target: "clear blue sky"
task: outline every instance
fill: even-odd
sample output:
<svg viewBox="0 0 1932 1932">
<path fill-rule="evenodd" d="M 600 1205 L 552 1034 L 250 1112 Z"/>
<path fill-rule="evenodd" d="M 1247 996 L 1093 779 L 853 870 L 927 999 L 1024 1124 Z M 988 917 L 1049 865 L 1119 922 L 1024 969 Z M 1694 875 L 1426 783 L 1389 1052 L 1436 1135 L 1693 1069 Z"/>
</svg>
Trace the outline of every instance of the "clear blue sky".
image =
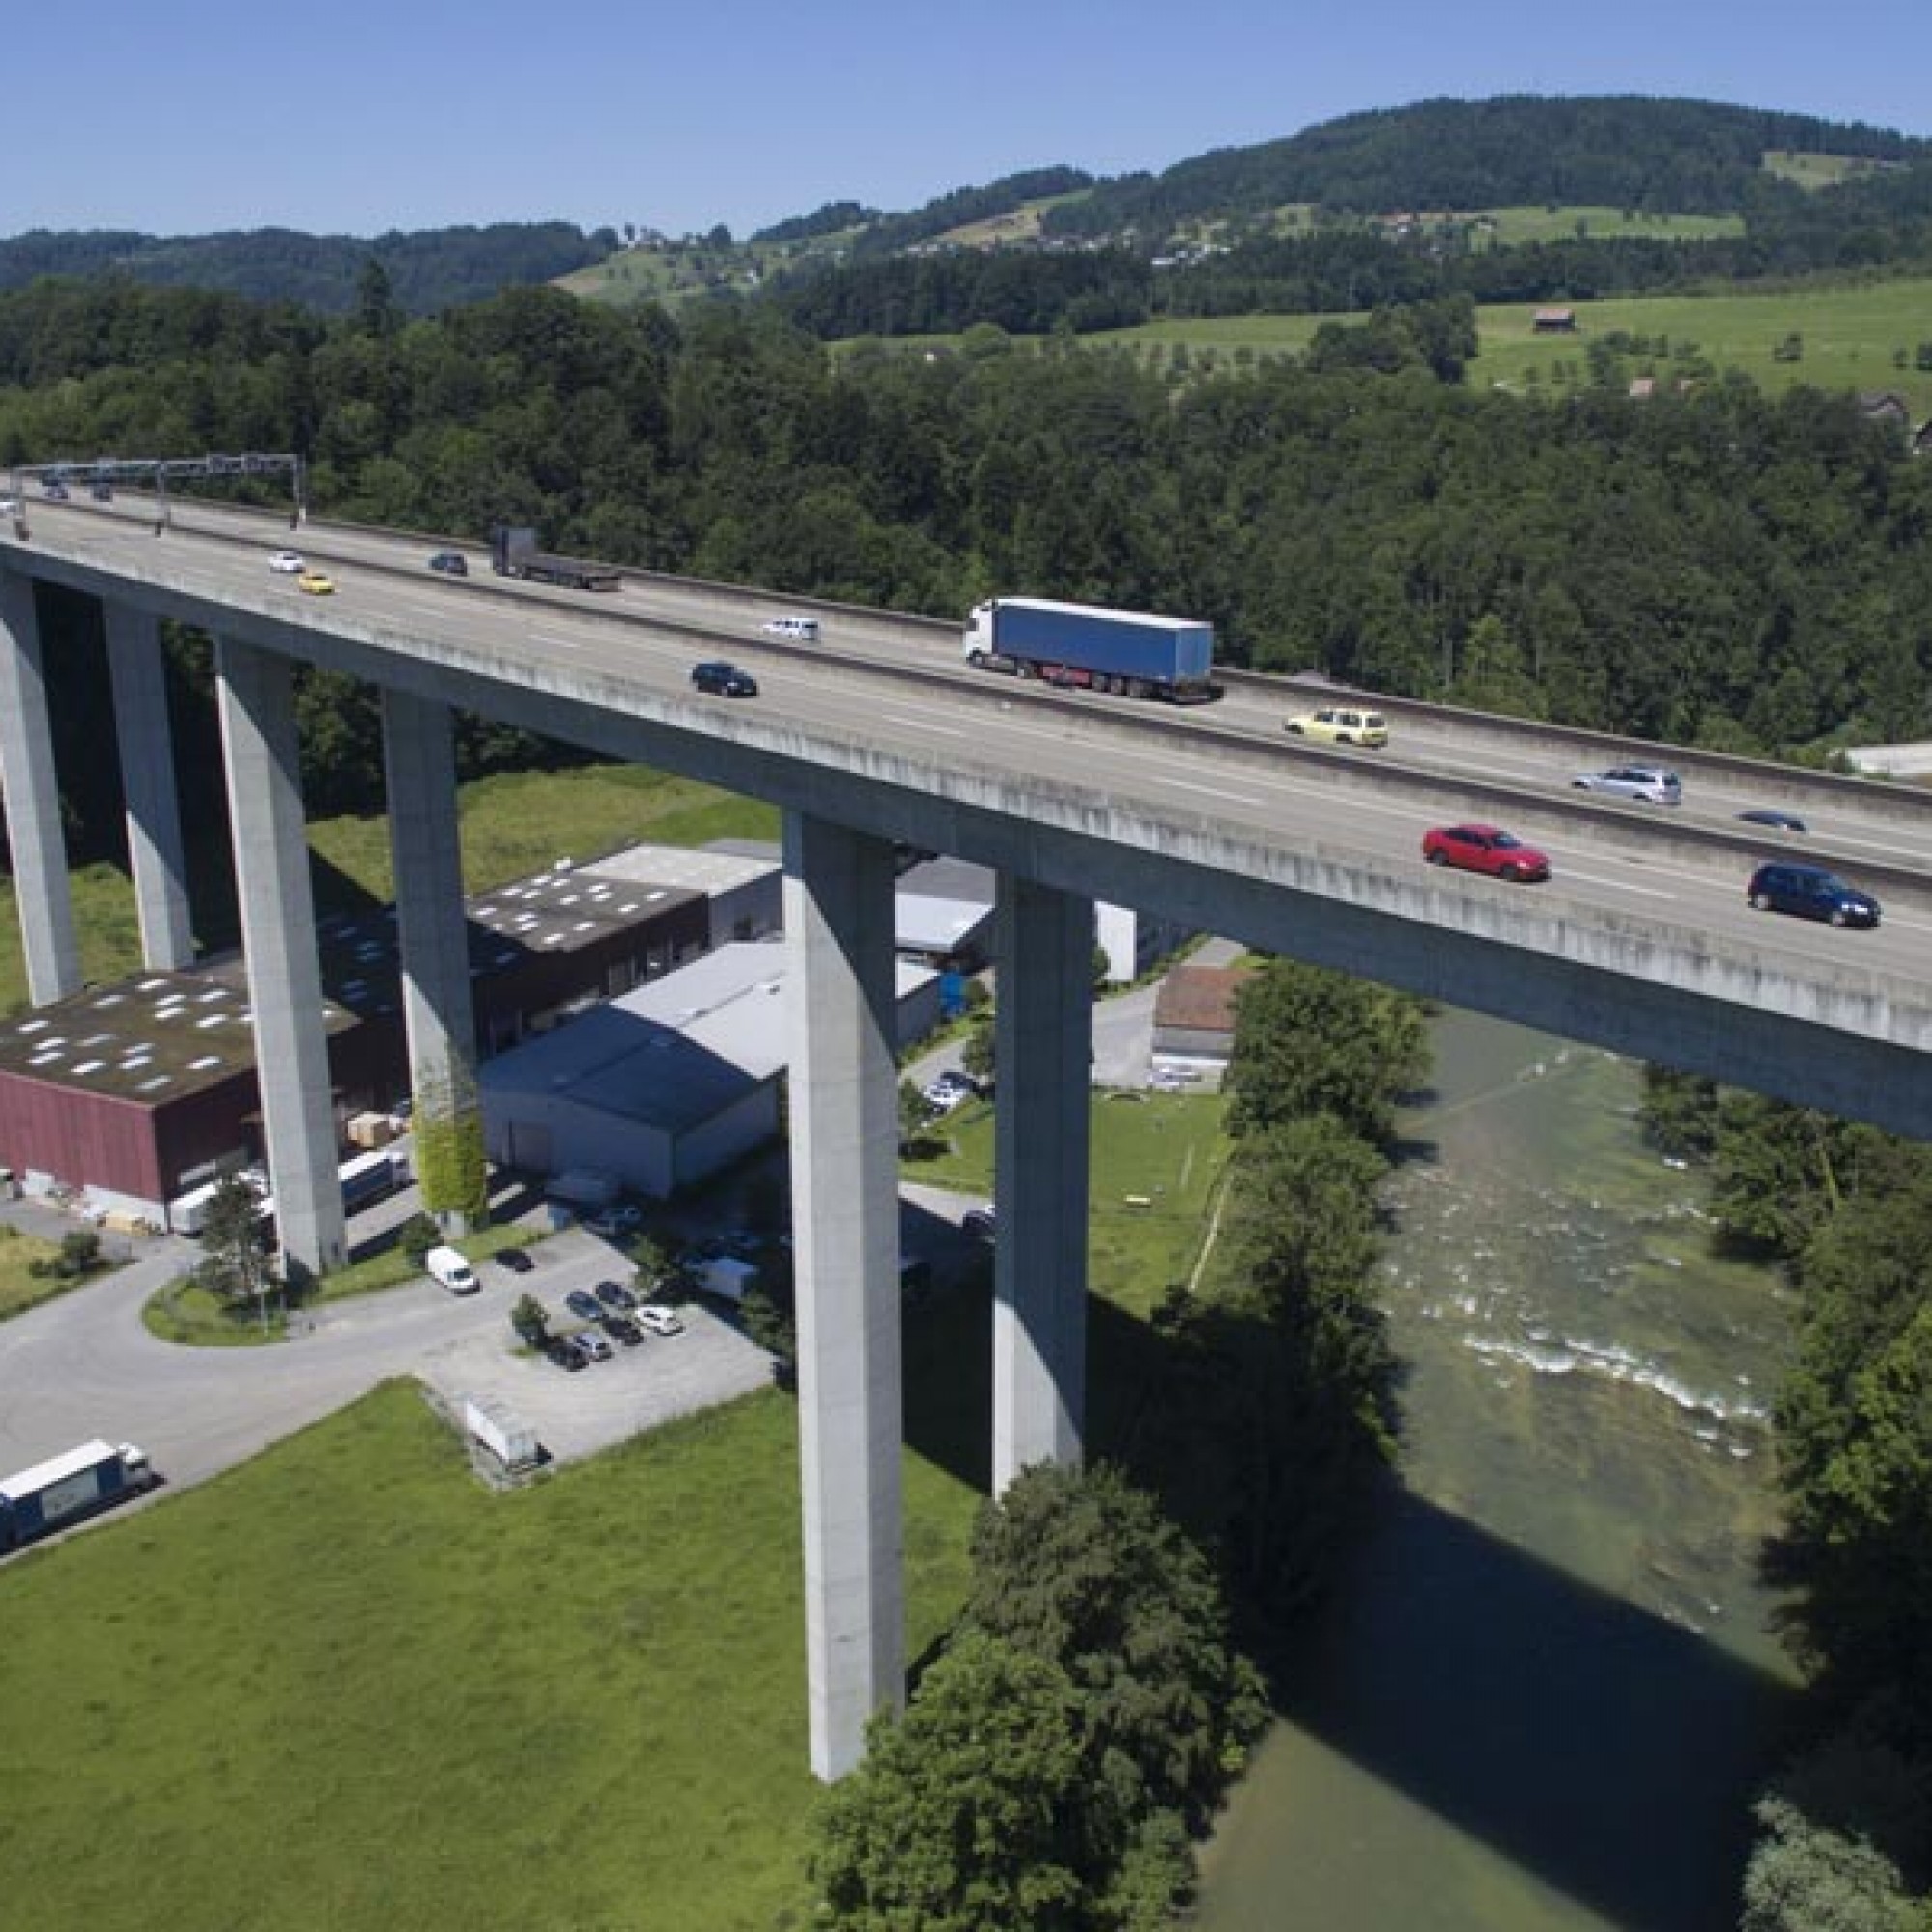
<svg viewBox="0 0 1932 1932">
<path fill-rule="evenodd" d="M 1603 9 L 1564 0 L 970 0 L 945 8 L 867 1 L 473 0 L 467 7 L 347 0 L 297 10 L 219 0 L 24 0 L 0 35 L 0 236 L 41 226 L 191 233 L 266 224 L 356 235 L 507 218 L 650 225 L 676 236 L 725 221 L 737 235 L 842 198 L 895 211 L 1025 168 L 1064 162 L 1103 174 L 1159 168 L 1202 151 L 1280 137 L 1337 115 L 1444 95 L 1646 93 L 1804 111 L 1932 136 L 1932 0 L 1768 0 L 1733 7 L 1639 0 Z"/>
</svg>

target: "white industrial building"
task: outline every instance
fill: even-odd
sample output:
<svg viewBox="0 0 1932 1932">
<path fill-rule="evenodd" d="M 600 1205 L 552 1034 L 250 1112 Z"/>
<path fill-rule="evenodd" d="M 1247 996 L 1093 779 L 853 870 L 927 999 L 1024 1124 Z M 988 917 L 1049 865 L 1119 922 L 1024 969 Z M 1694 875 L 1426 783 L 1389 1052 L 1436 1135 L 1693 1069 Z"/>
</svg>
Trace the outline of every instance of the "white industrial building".
<svg viewBox="0 0 1932 1932">
<path fill-rule="evenodd" d="M 660 1199 L 710 1177 L 776 1136 L 781 1126 L 781 1081 L 788 1060 L 784 947 L 771 943 L 732 943 L 481 1065 L 479 1078 L 488 1155 L 496 1164 L 543 1175 L 588 1168 L 612 1176 L 627 1190 Z M 931 971 L 901 961 L 896 975 L 901 1044 L 922 1037 L 938 1023 L 939 980 Z"/>
<path fill-rule="evenodd" d="M 576 870 L 596 879 L 699 893 L 709 907 L 709 945 L 714 949 L 731 942 L 762 939 L 781 931 L 781 868 L 776 852 L 727 842 L 702 849 L 640 843 L 580 865 Z"/>
</svg>

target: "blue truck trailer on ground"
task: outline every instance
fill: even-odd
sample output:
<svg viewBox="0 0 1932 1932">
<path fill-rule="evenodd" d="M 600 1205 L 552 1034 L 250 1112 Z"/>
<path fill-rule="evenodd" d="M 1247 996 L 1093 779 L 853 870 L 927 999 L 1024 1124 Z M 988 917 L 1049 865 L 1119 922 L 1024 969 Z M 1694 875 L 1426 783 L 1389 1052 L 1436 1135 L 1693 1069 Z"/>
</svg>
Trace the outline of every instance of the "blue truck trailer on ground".
<svg viewBox="0 0 1932 1932">
<path fill-rule="evenodd" d="M 4 1553 L 147 1491 L 156 1480 L 146 1455 L 133 1444 L 94 1440 L 0 1481 L 0 1553 Z"/>
<path fill-rule="evenodd" d="M 1204 702 L 1220 696 L 1212 678 L 1213 630 L 1209 623 L 1042 599 L 1003 597 L 974 608 L 962 643 L 962 656 L 972 665 L 1063 687 L 1182 702 Z"/>
</svg>

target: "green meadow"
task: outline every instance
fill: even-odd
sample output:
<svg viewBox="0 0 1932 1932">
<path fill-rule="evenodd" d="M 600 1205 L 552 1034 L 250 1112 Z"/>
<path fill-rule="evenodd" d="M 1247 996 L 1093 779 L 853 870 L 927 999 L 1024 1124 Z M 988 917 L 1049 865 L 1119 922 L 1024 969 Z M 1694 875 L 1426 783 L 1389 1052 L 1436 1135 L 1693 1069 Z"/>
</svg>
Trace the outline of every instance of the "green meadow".
<svg viewBox="0 0 1932 1932">
<path fill-rule="evenodd" d="M 816 1785 L 808 1768 L 795 1407 L 776 1389 L 660 1430 L 508 1494 L 486 1488 L 414 1385 L 397 1381 L 211 1483 L 107 1522 L 0 1569 L 0 1699 L 10 1741 L 0 1763 L 0 1932 L 86 1925 L 103 1932 L 319 1932 L 385 1925 L 423 1932 L 506 1926 L 593 1932 L 780 1932 L 812 1923 L 805 1867 Z M 1094 1097 L 1091 1444 L 1098 1454 L 1122 1437 L 1161 1362 L 1141 1314 L 1193 1267 L 1219 1196 L 1227 1147 L 1211 1096 Z M 904 1545 L 909 1658 L 924 1655 L 955 1617 L 967 1585 L 967 1532 L 987 1474 L 990 1308 L 984 1269 L 910 1312 L 905 1338 Z M 991 1118 L 977 1108 L 912 1178 L 989 1189 Z"/>
</svg>

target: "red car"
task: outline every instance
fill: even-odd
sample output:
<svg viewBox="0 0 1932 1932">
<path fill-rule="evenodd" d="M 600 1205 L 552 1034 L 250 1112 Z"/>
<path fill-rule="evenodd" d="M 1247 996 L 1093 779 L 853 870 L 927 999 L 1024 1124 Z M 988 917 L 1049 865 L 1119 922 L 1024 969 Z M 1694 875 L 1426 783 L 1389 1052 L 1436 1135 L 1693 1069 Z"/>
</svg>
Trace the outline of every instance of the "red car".
<svg viewBox="0 0 1932 1932">
<path fill-rule="evenodd" d="M 1423 856 L 1430 864 L 1444 865 L 1519 882 L 1546 881 L 1551 874 L 1551 864 L 1544 853 L 1520 841 L 1513 834 L 1492 825 L 1472 823 L 1430 829 L 1423 838 Z"/>
</svg>

